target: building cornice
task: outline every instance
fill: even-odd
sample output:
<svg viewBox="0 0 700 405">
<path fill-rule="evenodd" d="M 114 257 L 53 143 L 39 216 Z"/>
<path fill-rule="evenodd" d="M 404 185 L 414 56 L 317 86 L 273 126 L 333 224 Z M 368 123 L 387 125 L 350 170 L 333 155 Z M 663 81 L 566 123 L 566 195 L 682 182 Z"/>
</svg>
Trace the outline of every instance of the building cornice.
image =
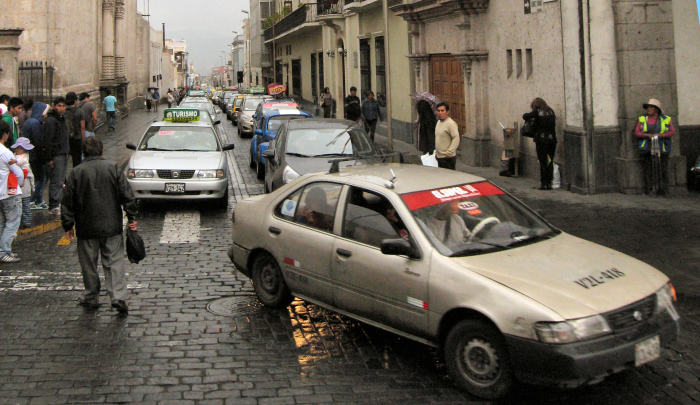
<svg viewBox="0 0 700 405">
<path fill-rule="evenodd" d="M 391 6 L 390 9 L 396 15 L 402 17 L 405 21 L 414 22 L 424 21 L 458 15 L 469 15 L 487 12 L 486 11 L 489 4 L 489 0 L 408 0 L 403 3 Z"/>
</svg>

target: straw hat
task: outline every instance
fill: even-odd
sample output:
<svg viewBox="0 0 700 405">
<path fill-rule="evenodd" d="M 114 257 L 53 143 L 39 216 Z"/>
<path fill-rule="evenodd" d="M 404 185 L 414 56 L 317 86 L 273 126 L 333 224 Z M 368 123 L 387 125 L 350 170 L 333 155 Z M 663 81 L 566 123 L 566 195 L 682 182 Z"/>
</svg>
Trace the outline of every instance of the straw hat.
<svg viewBox="0 0 700 405">
<path fill-rule="evenodd" d="M 660 112 L 662 111 L 661 104 L 657 99 L 650 99 L 647 104 L 643 104 L 643 108 L 646 109 L 650 106 L 654 106 L 657 107 Z"/>
</svg>

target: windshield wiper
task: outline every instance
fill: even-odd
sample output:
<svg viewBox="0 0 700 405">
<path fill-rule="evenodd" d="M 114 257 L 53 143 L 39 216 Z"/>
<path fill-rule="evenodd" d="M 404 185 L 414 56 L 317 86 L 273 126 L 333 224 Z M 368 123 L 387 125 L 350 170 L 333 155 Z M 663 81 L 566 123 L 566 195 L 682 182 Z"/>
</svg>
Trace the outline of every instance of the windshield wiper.
<svg viewBox="0 0 700 405">
<path fill-rule="evenodd" d="M 474 242 L 474 243 L 464 246 L 450 254 L 449 257 L 461 257 L 468 256 L 490 252 L 494 252 L 508 249 L 508 247 L 501 245 L 483 242 Z"/>
<path fill-rule="evenodd" d="M 533 235 L 525 238 L 521 238 L 507 245 L 508 248 L 514 248 L 519 247 L 530 244 L 549 239 L 556 235 L 556 233 L 551 231 L 540 235 Z"/>
<path fill-rule="evenodd" d="M 312 156 L 299 153 L 290 152 L 286 152 L 286 155 L 290 156 L 299 157 L 312 157 Z"/>
<path fill-rule="evenodd" d="M 313 157 L 320 157 L 337 156 L 351 156 L 351 154 L 339 153 L 327 153 L 325 154 L 313 155 Z"/>
</svg>

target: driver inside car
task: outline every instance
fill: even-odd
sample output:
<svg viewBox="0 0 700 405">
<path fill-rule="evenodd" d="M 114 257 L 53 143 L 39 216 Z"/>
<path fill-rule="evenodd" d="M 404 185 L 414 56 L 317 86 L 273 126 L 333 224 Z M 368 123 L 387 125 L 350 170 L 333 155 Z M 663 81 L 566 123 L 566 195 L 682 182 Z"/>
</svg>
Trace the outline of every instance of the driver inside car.
<svg viewBox="0 0 700 405">
<path fill-rule="evenodd" d="M 448 247 L 452 248 L 469 243 L 471 234 L 464 221 L 458 214 L 459 212 L 458 201 L 450 203 L 446 203 L 441 206 L 436 215 L 426 219 L 425 223 L 427 227 L 439 241 Z"/>
</svg>

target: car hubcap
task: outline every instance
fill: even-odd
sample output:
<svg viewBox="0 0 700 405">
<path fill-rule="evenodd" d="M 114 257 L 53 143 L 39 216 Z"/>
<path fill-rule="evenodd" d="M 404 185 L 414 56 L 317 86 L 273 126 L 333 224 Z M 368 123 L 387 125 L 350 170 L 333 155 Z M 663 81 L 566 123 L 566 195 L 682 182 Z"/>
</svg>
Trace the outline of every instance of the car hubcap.
<svg viewBox="0 0 700 405">
<path fill-rule="evenodd" d="M 461 359 L 461 367 L 465 375 L 472 383 L 482 386 L 487 386 L 491 385 L 497 380 L 500 375 L 499 358 L 497 351 L 490 343 L 478 338 L 474 338 L 465 345 Z"/>
<path fill-rule="evenodd" d="M 277 283 L 277 279 L 275 270 L 270 266 L 265 266 L 261 274 L 261 280 L 263 288 L 269 293 L 274 293 L 276 288 Z"/>
</svg>

